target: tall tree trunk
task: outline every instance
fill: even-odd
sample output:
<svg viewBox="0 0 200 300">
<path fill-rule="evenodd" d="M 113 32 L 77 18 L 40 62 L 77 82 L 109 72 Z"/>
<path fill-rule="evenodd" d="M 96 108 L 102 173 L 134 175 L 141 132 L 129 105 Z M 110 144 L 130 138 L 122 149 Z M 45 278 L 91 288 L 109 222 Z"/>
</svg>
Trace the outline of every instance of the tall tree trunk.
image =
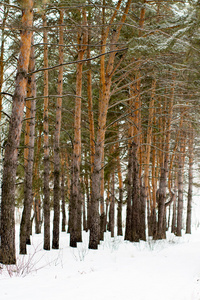
<svg viewBox="0 0 200 300">
<path fill-rule="evenodd" d="M 107 66 L 105 69 L 105 56 L 103 55 L 101 57 L 101 67 L 100 71 L 102 94 L 100 98 L 99 109 L 98 126 L 96 143 L 95 147 L 94 164 L 94 169 L 92 175 L 92 183 L 91 206 L 91 225 L 90 232 L 89 249 L 97 249 L 100 237 L 99 218 L 99 202 L 101 198 L 100 188 L 101 176 L 101 170 L 103 158 L 106 123 L 108 107 L 110 96 L 111 82 L 113 74 L 115 70 L 114 68 L 115 54 L 113 51 L 109 56 Z M 116 44 L 119 38 L 122 27 L 126 19 L 127 14 L 132 0 L 128 0 L 126 3 L 126 7 L 124 13 L 121 18 L 120 24 L 115 32 L 114 32 L 112 41 L 111 50 L 115 50 L 116 48 L 115 44 Z M 116 9 L 111 18 L 109 25 L 103 33 L 102 36 L 102 44 L 101 55 L 106 53 L 106 44 L 110 29 L 110 26 L 113 22 L 120 7 L 122 1 L 119 0 L 117 4 Z"/>
<path fill-rule="evenodd" d="M 192 195 L 193 177 L 193 150 L 194 134 L 192 126 L 190 125 L 189 143 L 189 168 L 188 175 L 189 179 L 188 188 L 188 195 L 187 210 L 186 227 L 186 233 L 191 234 L 191 223 L 192 205 Z"/>
<path fill-rule="evenodd" d="M 156 169 L 156 161 L 158 161 L 157 154 L 156 156 L 156 151 L 155 146 L 152 150 L 152 198 L 153 200 L 151 212 L 151 222 L 150 227 L 151 225 L 151 232 L 154 239 L 156 238 L 157 232 L 156 234 L 157 226 L 156 209 L 156 194 L 157 186 Z M 156 145 L 157 140 L 155 134 L 153 137 L 153 145 Z M 156 117 L 154 113 L 154 126 L 156 126 Z"/>
<path fill-rule="evenodd" d="M 100 192 L 100 196 L 101 194 L 100 199 L 100 240 L 103 240 L 104 236 L 104 232 L 106 231 L 105 218 L 104 200 L 104 151 L 103 153 L 102 164 L 101 173 L 101 177 Z"/>
<path fill-rule="evenodd" d="M 34 196 L 35 200 L 34 198 L 34 212 L 35 228 L 35 232 L 36 234 L 40 234 L 41 232 L 42 219 L 41 216 L 41 202 L 40 195 L 38 194 Z"/>
<path fill-rule="evenodd" d="M 82 235 L 81 228 L 82 220 L 81 216 L 82 210 L 82 202 L 80 190 L 80 176 L 81 154 L 81 106 L 82 84 L 82 73 L 83 63 L 81 62 L 77 64 L 76 85 L 75 111 L 74 133 L 73 155 L 72 164 L 71 196 L 70 199 L 71 219 L 70 238 L 70 247 L 76 247 L 78 242 L 82 242 Z M 79 44 L 78 51 L 79 49 L 78 56 L 79 61 L 83 60 L 84 55 L 87 47 L 86 45 L 88 40 L 86 29 L 82 33 L 80 28 L 80 30 L 78 33 L 78 46 Z M 83 24 L 87 26 L 87 19 L 85 10 L 82 10 L 83 20 Z"/>
<path fill-rule="evenodd" d="M 108 216 L 109 212 L 110 196 L 110 175 L 108 176 L 107 187 L 107 192 L 106 205 L 105 220 L 106 226 L 106 230 L 110 231 L 109 227 Z"/>
<path fill-rule="evenodd" d="M 110 221 L 109 219 L 110 225 L 111 237 L 114 237 L 115 220 L 115 175 L 113 170 L 112 177 L 112 184 L 111 195 L 110 212 Z"/>
<path fill-rule="evenodd" d="M 127 184 L 127 202 L 126 215 L 126 219 L 125 236 L 125 240 L 132 241 L 132 191 L 133 181 L 132 183 L 133 177 L 133 144 L 134 143 L 130 144 L 128 154 L 128 165 Z"/>
<path fill-rule="evenodd" d="M 66 154 L 65 158 L 67 173 L 67 191 L 68 207 L 68 227 L 67 232 L 70 233 L 70 228 L 71 212 L 70 206 L 71 204 L 70 200 L 71 194 L 71 171 L 69 165 L 69 157 L 66 151 L 65 156 Z"/>
<path fill-rule="evenodd" d="M 165 238 L 165 233 L 166 227 L 164 223 L 165 217 L 165 205 L 166 199 L 167 177 L 168 173 L 169 153 L 170 147 L 171 127 L 173 108 L 174 98 L 175 84 L 175 80 L 173 76 L 173 83 L 171 89 L 171 97 L 169 102 L 168 113 L 168 120 L 165 120 L 163 129 L 164 131 L 166 127 L 166 132 L 165 147 L 163 147 L 165 151 L 166 152 L 162 155 L 163 157 L 163 161 L 161 158 L 161 173 L 160 177 L 159 188 L 157 191 L 158 214 L 157 235 L 157 239 L 160 239 Z"/>
<path fill-rule="evenodd" d="M 66 221 L 66 217 L 65 200 L 65 177 L 64 162 L 64 158 L 62 154 L 62 163 L 61 161 L 62 166 L 61 181 L 61 194 L 62 210 L 62 232 L 65 232 Z"/>
<path fill-rule="evenodd" d="M 146 226 L 145 222 L 146 210 L 146 200 L 145 196 L 146 196 L 145 192 L 145 188 L 141 180 L 140 185 L 140 228 L 139 226 L 140 230 L 140 239 L 144 241 L 146 241 Z"/>
<path fill-rule="evenodd" d="M 58 80 L 58 89 L 57 87 L 58 93 L 56 113 L 56 121 L 54 137 L 54 208 L 53 231 L 53 235 L 52 248 L 55 249 L 59 249 L 59 235 L 60 213 L 60 138 L 61 122 L 62 104 L 63 82 L 63 65 L 62 67 L 64 57 L 63 48 L 64 41 L 63 34 L 64 30 L 63 23 L 64 16 L 64 12 L 61 8 L 60 12 L 59 29 L 59 65 L 60 65 L 59 69 Z"/>
<path fill-rule="evenodd" d="M 35 209 L 34 213 L 35 215 L 35 232 L 36 234 L 40 234 L 41 232 L 41 227 L 42 223 L 41 216 L 41 206 L 40 187 L 39 164 L 40 157 L 42 134 L 42 126 L 40 125 L 39 129 L 39 133 L 37 137 L 37 149 L 35 158 L 34 175 L 33 179 L 34 185 L 34 191 Z"/>
<path fill-rule="evenodd" d="M 132 154 L 133 156 L 132 161 L 133 159 L 133 164 L 132 177 L 133 175 L 132 182 L 132 196 L 131 194 L 132 200 L 132 236 L 131 240 L 135 242 L 138 242 L 140 238 L 143 238 L 143 234 L 140 234 L 140 225 L 142 222 L 142 218 L 144 217 L 141 213 L 141 208 L 140 189 L 139 171 L 139 167 L 137 157 L 137 146 L 138 145 L 133 142 L 133 150 Z"/>
<path fill-rule="evenodd" d="M 88 69 L 87 74 L 87 86 L 88 106 L 88 115 L 89 121 L 90 141 L 90 156 L 91 170 L 91 174 L 93 173 L 94 165 L 95 142 L 94 123 L 93 109 L 92 92 L 92 77 L 91 62 L 92 61 L 88 60 L 87 65 Z M 87 227 L 89 230 L 90 226 L 90 214 L 91 216 L 90 209 L 91 194 L 92 186 L 92 181 L 90 176 L 90 194 L 89 191 L 88 177 L 87 180 Z M 90 47 L 88 47 L 87 50 L 87 59 L 89 59 L 91 58 L 90 51 Z M 90 44 L 90 32 L 88 32 L 88 44 Z"/>
<path fill-rule="evenodd" d="M 5 46 L 4 48 L 5 42 L 5 25 L 8 15 L 9 10 L 8 9 L 5 5 L 4 8 L 4 14 L 2 23 L 1 36 L 0 61 L 0 121 L 1 123 L 2 111 L 2 103 L 3 97 L 1 93 L 2 93 L 2 89 L 4 78 L 4 56 Z M 0 129 L 0 145 L 1 143 L 1 127 Z M 2 159 L 1 154 L 2 156 L 1 150 L 0 152 L 0 160 Z M 2 166 L 0 166 L 0 173 L 2 170 Z M 0 208 L 0 219 L 1 217 L 1 206 Z M 1 229 L 1 219 L 0 221 L 0 231 Z"/>
<path fill-rule="evenodd" d="M 86 194 L 82 193 L 82 199 L 83 213 L 83 230 L 86 231 L 87 231 L 87 227 L 86 214 L 86 210 L 85 199 L 85 195 Z"/>
<path fill-rule="evenodd" d="M 50 250 L 50 194 L 49 181 L 50 171 L 49 150 L 49 128 L 48 115 L 49 97 L 48 99 L 49 92 L 48 71 L 49 70 L 45 70 L 44 73 L 44 106 L 43 119 L 44 141 L 44 195 L 43 205 L 44 215 L 44 244 L 43 246 L 44 250 Z M 47 28 L 46 30 L 47 24 L 46 16 L 47 15 L 43 14 L 43 23 L 44 31 L 43 35 L 44 49 L 44 69 L 48 68 L 48 48 L 47 41 L 48 43 L 47 34 Z"/>
<path fill-rule="evenodd" d="M 27 91 L 27 96 L 34 99 L 28 100 L 27 107 L 26 108 L 29 112 L 25 115 L 28 117 L 26 129 L 27 127 L 26 133 L 28 133 L 28 140 L 26 137 L 26 149 L 25 162 L 25 168 L 24 191 L 24 205 L 21 222 L 20 227 L 20 254 L 26 254 L 26 244 L 30 244 L 30 235 L 32 231 L 31 212 L 33 200 L 33 192 L 32 188 L 33 176 L 33 170 L 34 150 L 35 128 L 35 112 L 36 100 L 33 98 L 36 98 L 36 87 L 35 74 L 33 74 L 28 78 Z M 30 55 L 29 68 L 29 72 L 33 72 L 35 69 L 35 57 L 34 48 L 32 45 Z M 32 38 L 32 44 L 34 44 L 33 37 Z"/>
<path fill-rule="evenodd" d="M 86 198 L 87 208 L 85 210 L 85 215 L 87 210 L 87 217 L 86 226 L 85 230 L 88 231 L 90 226 L 89 223 L 90 223 L 89 218 L 90 220 L 90 197 L 89 184 L 88 175 L 86 172 L 84 180 L 85 186 L 85 190 Z M 85 203 L 85 200 L 84 201 Z"/>
<path fill-rule="evenodd" d="M 176 223 L 177 225 L 176 219 L 177 221 L 176 214 L 177 209 L 176 205 L 177 207 L 176 202 L 177 204 L 176 197 L 173 203 L 173 210 L 172 219 L 171 232 L 175 234 L 176 234 L 176 230 L 177 232 L 176 227 Z"/>
<path fill-rule="evenodd" d="M 183 220 L 183 182 L 184 166 L 184 162 L 185 148 L 183 134 L 181 138 L 180 152 L 178 158 L 178 197 L 177 216 L 177 230 L 176 234 L 177 236 L 181 236 L 183 234 L 181 233 L 183 226 L 182 222 Z"/>
<path fill-rule="evenodd" d="M 160 179 L 159 188 L 157 192 L 158 213 L 158 218 L 157 235 L 157 239 L 163 239 L 164 237 L 165 228 L 164 226 L 165 210 L 166 192 L 167 173 L 165 168 L 161 168 L 161 174 Z"/>
<path fill-rule="evenodd" d="M 169 205 L 168 212 L 167 226 L 166 230 L 169 230 L 170 225 L 171 221 L 171 205 Z"/>
<path fill-rule="evenodd" d="M 15 222 L 14 218 L 15 202 L 15 187 L 16 175 L 18 152 L 18 148 L 20 140 L 24 107 L 24 99 L 26 95 L 27 80 L 31 43 L 32 32 L 30 29 L 33 23 L 33 0 L 21 0 L 22 12 L 22 24 L 21 39 L 20 54 L 18 62 L 18 68 L 16 78 L 15 93 L 14 91 L 12 109 L 8 137 L 8 141 L 5 148 L 4 164 L 3 168 L 2 191 L 1 214 L 1 243 L 0 262 L 6 264 L 15 264 L 16 260 L 15 251 Z"/>
<path fill-rule="evenodd" d="M 150 212 L 150 204 L 149 183 L 149 171 L 150 157 L 151 152 L 152 136 L 152 129 L 153 121 L 154 115 L 153 117 L 154 111 L 155 96 L 156 88 L 156 79 L 153 79 L 152 82 L 152 89 L 151 100 L 149 106 L 149 115 L 147 132 L 146 149 L 146 153 L 145 157 L 146 157 L 144 164 L 145 162 L 144 173 L 144 183 L 146 198 L 148 214 L 148 226 L 150 235 L 151 235 L 151 231 Z"/>
<path fill-rule="evenodd" d="M 119 195 L 117 211 L 117 235 L 121 236 L 123 235 L 122 224 L 122 215 L 123 199 L 123 183 L 121 170 L 120 159 L 118 154 L 117 159 L 118 176 L 119 184 Z"/>
<path fill-rule="evenodd" d="M 174 193 L 175 197 L 174 195 L 173 208 L 172 217 L 171 232 L 175 234 L 176 234 L 177 226 L 177 180 L 178 176 L 176 170 L 175 172 L 175 176 L 174 189 Z"/>
</svg>

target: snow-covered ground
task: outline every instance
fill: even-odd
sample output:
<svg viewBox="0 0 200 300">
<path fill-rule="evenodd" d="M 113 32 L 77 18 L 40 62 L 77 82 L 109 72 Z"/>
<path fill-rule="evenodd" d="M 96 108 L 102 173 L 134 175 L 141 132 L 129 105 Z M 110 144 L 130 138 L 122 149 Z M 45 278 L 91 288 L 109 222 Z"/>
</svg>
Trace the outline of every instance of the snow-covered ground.
<svg viewBox="0 0 200 300">
<path fill-rule="evenodd" d="M 0 300 L 64 300 L 68 299 L 79 300 L 163 300 L 200 300 L 200 191 L 196 189 L 194 193 L 193 206 L 193 226 L 191 235 L 185 235 L 183 231 L 183 237 L 177 237 L 169 232 L 167 234 L 167 240 L 158 241 L 154 241 L 150 239 L 146 242 L 132 243 L 124 241 L 122 237 L 111 238 L 109 233 L 106 233 L 104 241 L 100 245 L 98 250 L 88 250 L 88 234 L 83 231 L 83 243 L 79 243 L 77 249 L 69 248 L 69 234 L 65 233 L 61 233 L 60 238 L 60 250 L 43 251 L 43 234 L 37 235 L 33 234 L 32 241 L 32 245 L 28 247 L 28 255 L 22 256 L 17 253 L 17 266 L 6 266 L 0 265 Z M 20 212 L 16 212 L 16 235 L 17 243 L 16 249 L 18 252 L 19 246 L 19 232 Z M 126 212 L 124 206 L 123 214 L 124 224 Z M 186 212 L 186 204 L 184 210 L 184 216 Z"/>
<path fill-rule="evenodd" d="M 169 233 L 166 241 L 154 241 L 150 240 L 146 242 L 134 243 L 124 242 L 122 237 L 110 238 L 110 234 L 106 232 L 105 241 L 101 243 L 98 250 L 87 250 L 88 235 L 83 232 L 83 243 L 79 244 L 77 249 L 73 249 L 69 247 L 69 235 L 65 233 L 61 233 L 60 245 L 60 250 L 56 250 L 46 251 L 42 250 L 42 235 L 33 235 L 32 241 L 32 245 L 28 247 L 28 255 L 24 256 L 18 256 L 17 266 L 4 266 L 0 271 L 0 300 L 17 300 L 21 299 L 34 300 L 50 299 L 99 300 L 119 300 L 123 299 L 130 300 L 200 300 L 200 228 L 193 228 L 193 235 L 184 235 L 181 239 Z"/>
</svg>

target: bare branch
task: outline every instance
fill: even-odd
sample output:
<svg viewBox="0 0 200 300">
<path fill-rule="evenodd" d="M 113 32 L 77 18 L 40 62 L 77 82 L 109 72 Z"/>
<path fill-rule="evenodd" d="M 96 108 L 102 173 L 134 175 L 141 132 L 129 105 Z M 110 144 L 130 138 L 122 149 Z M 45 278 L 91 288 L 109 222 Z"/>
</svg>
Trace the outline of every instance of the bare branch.
<svg viewBox="0 0 200 300">
<path fill-rule="evenodd" d="M 57 69 L 62 66 L 70 65 L 75 64 L 82 62 L 92 61 L 93 60 L 97 59 L 102 56 L 115 52 L 120 52 L 125 51 L 129 48 L 122 48 L 124 49 L 119 49 L 111 51 L 101 54 L 98 55 L 94 57 L 90 58 L 88 58 L 81 60 L 74 61 L 65 63 L 50 67 L 46 68 L 39 69 L 35 71 L 28 73 L 27 76 L 28 76 L 35 73 L 41 72 L 46 70 L 50 70 Z"/>
</svg>

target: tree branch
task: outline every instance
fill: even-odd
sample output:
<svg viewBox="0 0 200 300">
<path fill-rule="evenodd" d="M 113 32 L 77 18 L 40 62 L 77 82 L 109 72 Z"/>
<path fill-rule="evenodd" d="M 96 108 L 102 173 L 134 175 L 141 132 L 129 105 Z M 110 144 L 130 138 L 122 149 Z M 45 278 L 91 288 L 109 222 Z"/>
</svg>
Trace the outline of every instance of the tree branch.
<svg viewBox="0 0 200 300">
<path fill-rule="evenodd" d="M 59 67 L 73 64 L 78 64 L 76 63 L 91 61 L 107 54 L 109 54 L 115 52 L 120 52 L 125 51 L 129 48 L 125 48 L 121 49 L 118 49 L 111 51 L 101 54 L 98 55 L 94 57 L 81 60 L 74 61 L 65 63 L 50 67 L 46 68 L 39 69 L 34 71 L 27 74 L 27 76 L 31 76 L 29 75 L 40 72 L 47 70 L 49 70 L 58 69 Z"/>
</svg>

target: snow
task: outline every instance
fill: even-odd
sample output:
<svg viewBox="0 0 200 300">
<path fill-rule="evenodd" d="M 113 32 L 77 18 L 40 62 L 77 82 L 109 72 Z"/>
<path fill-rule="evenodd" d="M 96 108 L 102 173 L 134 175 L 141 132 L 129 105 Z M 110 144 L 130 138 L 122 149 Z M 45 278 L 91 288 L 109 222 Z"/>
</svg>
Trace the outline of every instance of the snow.
<svg viewBox="0 0 200 300">
<path fill-rule="evenodd" d="M 67 299 L 98 300 L 103 299 L 116 300 L 120 299 L 149 300 L 200 300 L 200 228 L 193 228 L 193 234 L 181 237 L 176 237 L 170 233 L 167 234 L 167 240 L 158 241 L 154 241 L 150 239 L 146 242 L 134 243 L 123 241 L 122 237 L 111 238 L 109 233 L 105 233 L 105 241 L 101 243 L 98 250 L 87 250 L 88 234 L 83 231 L 83 243 L 79 243 L 77 249 L 69 248 L 69 234 L 65 233 L 61 233 L 59 250 L 44 251 L 42 248 L 42 234 L 32 236 L 32 245 L 28 247 L 28 255 L 24 256 L 18 254 L 17 267 L 11 266 L 4 266 L 0 271 L 0 300 L 11 300 L 26 299 L 31 300 L 50 299 Z"/>
</svg>

